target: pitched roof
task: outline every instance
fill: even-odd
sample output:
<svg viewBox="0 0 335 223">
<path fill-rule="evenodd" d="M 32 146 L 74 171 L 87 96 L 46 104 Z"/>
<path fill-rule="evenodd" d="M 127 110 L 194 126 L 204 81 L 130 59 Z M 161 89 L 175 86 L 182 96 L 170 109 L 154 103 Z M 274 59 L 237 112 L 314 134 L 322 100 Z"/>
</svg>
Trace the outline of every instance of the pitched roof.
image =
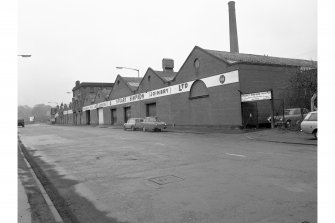
<svg viewBox="0 0 335 223">
<path fill-rule="evenodd" d="M 77 87 L 76 85 L 72 90 L 73 91 L 81 87 L 113 87 L 114 83 L 98 82 L 84 82 L 80 83 Z"/>
<path fill-rule="evenodd" d="M 165 81 L 167 82 L 173 80 L 174 77 L 176 76 L 177 72 L 169 71 L 159 71 L 153 70 L 155 73 Z"/>
<path fill-rule="evenodd" d="M 137 90 L 138 87 L 142 79 L 143 78 L 137 77 L 124 77 L 120 76 L 127 84 L 130 88 L 133 91 Z"/>
<path fill-rule="evenodd" d="M 266 56 L 250 54 L 236 53 L 229 52 L 223 51 L 219 51 L 204 49 L 207 52 L 221 59 L 230 64 L 241 63 L 263 64 L 270 65 L 274 65 L 295 66 L 302 67 L 317 68 L 317 61 L 307 60 L 295 59 L 285 58 Z"/>
</svg>

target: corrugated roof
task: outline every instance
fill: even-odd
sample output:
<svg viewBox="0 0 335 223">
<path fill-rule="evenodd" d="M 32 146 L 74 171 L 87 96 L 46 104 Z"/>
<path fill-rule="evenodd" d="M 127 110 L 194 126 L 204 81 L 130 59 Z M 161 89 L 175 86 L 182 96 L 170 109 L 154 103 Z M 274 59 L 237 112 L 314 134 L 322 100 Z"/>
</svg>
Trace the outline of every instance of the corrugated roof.
<svg viewBox="0 0 335 223">
<path fill-rule="evenodd" d="M 223 51 L 219 51 L 211 50 L 204 49 L 204 50 L 213 55 L 222 59 L 227 62 L 231 64 L 238 63 L 253 63 L 257 64 L 278 65 L 295 66 L 302 67 L 317 68 L 317 61 L 307 60 L 295 59 L 285 58 L 257 55 L 251 54 L 235 53 Z"/>
<path fill-rule="evenodd" d="M 178 72 L 168 71 L 158 71 L 154 70 L 155 73 L 159 76 L 166 81 L 170 81 L 173 80 L 173 79 L 177 73 Z"/>
<path fill-rule="evenodd" d="M 142 79 L 143 78 L 137 77 L 122 77 L 122 78 L 128 85 L 131 89 L 133 91 L 137 90 L 138 87 Z"/>
</svg>

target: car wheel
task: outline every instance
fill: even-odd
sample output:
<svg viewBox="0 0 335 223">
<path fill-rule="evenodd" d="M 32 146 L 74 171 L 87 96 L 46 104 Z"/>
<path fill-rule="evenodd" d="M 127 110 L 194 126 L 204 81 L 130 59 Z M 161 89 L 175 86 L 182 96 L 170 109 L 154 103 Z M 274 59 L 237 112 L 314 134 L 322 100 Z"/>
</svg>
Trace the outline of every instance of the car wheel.
<svg viewBox="0 0 335 223">
<path fill-rule="evenodd" d="M 313 133 L 313 134 L 316 140 L 317 138 L 317 131 L 316 129 Z"/>
<path fill-rule="evenodd" d="M 287 126 L 285 127 L 290 127 L 291 124 L 291 120 L 287 120 L 285 124 Z"/>
</svg>

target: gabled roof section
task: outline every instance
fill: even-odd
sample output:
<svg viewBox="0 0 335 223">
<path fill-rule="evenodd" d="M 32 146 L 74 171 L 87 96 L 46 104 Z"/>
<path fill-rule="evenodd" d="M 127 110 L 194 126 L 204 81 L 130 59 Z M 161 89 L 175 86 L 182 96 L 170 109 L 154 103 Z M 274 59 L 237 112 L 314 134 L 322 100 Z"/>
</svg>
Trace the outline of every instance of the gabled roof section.
<svg viewBox="0 0 335 223">
<path fill-rule="evenodd" d="M 142 79 L 143 78 L 137 77 L 124 77 L 120 76 L 120 78 L 124 80 L 124 81 L 128 86 L 131 90 L 132 91 L 138 90 L 137 89 L 138 87 Z"/>
<path fill-rule="evenodd" d="M 145 77 L 148 73 L 148 71 L 151 71 L 153 73 L 164 83 L 168 82 L 173 80 L 173 79 L 177 73 L 178 72 L 168 71 L 158 71 L 154 70 L 150 67 L 149 67 L 146 72 L 141 81 L 140 84 L 140 86 L 142 82 L 145 78 Z"/>
<path fill-rule="evenodd" d="M 159 76 L 164 82 L 168 82 L 173 80 L 177 73 L 178 72 L 170 71 L 157 71 L 153 70 L 153 72 L 157 74 L 157 76 Z"/>
<path fill-rule="evenodd" d="M 274 65 L 289 66 L 304 67 L 313 68 L 317 68 L 317 63 L 316 61 L 308 60 L 294 59 L 286 58 L 274 57 L 262 55 L 247 54 L 239 53 L 235 53 L 223 51 L 218 51 L 214 50 L 202 49 L 205 51 L 225 61 L 230 64 L 245 63 L 255 64 Z"/>
<path fill-rule="evenodd" d="M 226 65 L 231 65 L 230 63 L 218 57 L 213 54 L 209 53 L 207 50 L 203 49 L 202 48 L 198 46 L 194 46 L 193 48 L 182 65 L 179 70 L 175 75 L 173 81 L 176 80 L 177 76 L 181 74 L 180 73 L 183 69 L 183 68 L 186 64 L 193 53 L 197 50 L 201 50 L 201 51 L 206 53 L 206 54 L 211 56 L 212 57 L 217 59 L 222 62 L 228 64 Z"/>
</svg>

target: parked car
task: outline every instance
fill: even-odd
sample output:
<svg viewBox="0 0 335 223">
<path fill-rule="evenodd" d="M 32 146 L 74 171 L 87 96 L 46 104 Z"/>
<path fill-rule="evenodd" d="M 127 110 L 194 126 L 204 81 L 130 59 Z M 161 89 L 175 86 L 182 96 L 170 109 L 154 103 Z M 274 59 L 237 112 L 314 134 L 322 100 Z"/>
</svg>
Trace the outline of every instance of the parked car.
<svg viewBox="0 0 335 223">
<path fill-rule="evenodd" d="M 140 123 L 140 127 L 141 125 L 143 131 L 151 130 L 156 131 L 161 131 L 162 129 L 166 129 L 167 127 L 166 123 L 158 119 L 160 118 L 157 117 L 147 117 Z"/>
<path fill-rule="evenodd" d="M 312 112 L 308 113 L 304 119 L 301 124 L 301 131 L 308 133 L 313 134 L 316 139 L 317 139 L 317 111 Z"/>
<path fill-rule="evenodd" d="M 18 119 L 18 126 L 24 127 L 25 126 L 24 119 Z"/>
<path fill-rule="evenodd" d="M 135 131 L 137 129 L 142 129 L 142 126 L 138 125 L 142 122 L 143 122 L 143 118 L 131 118 L 127 121 L 128 122 L 124 124 L 124 130 L 132 129 L 130 130 Z"/>
<path fill-rule="evenodd" d="M 275 126 L 282 125 L 288 126 L 293 125 L 299 125 L 301 122 L 305 117 L 308 114 L 309 110 L 305 108 L 291 108 L 287 109 L 284 109 L 284 118 L 283 115 L 278 115 L 274 116 L 275 124 Z M 268 119 L 268 120 L 271 124 L 271 115 Z"/>
</svg>

